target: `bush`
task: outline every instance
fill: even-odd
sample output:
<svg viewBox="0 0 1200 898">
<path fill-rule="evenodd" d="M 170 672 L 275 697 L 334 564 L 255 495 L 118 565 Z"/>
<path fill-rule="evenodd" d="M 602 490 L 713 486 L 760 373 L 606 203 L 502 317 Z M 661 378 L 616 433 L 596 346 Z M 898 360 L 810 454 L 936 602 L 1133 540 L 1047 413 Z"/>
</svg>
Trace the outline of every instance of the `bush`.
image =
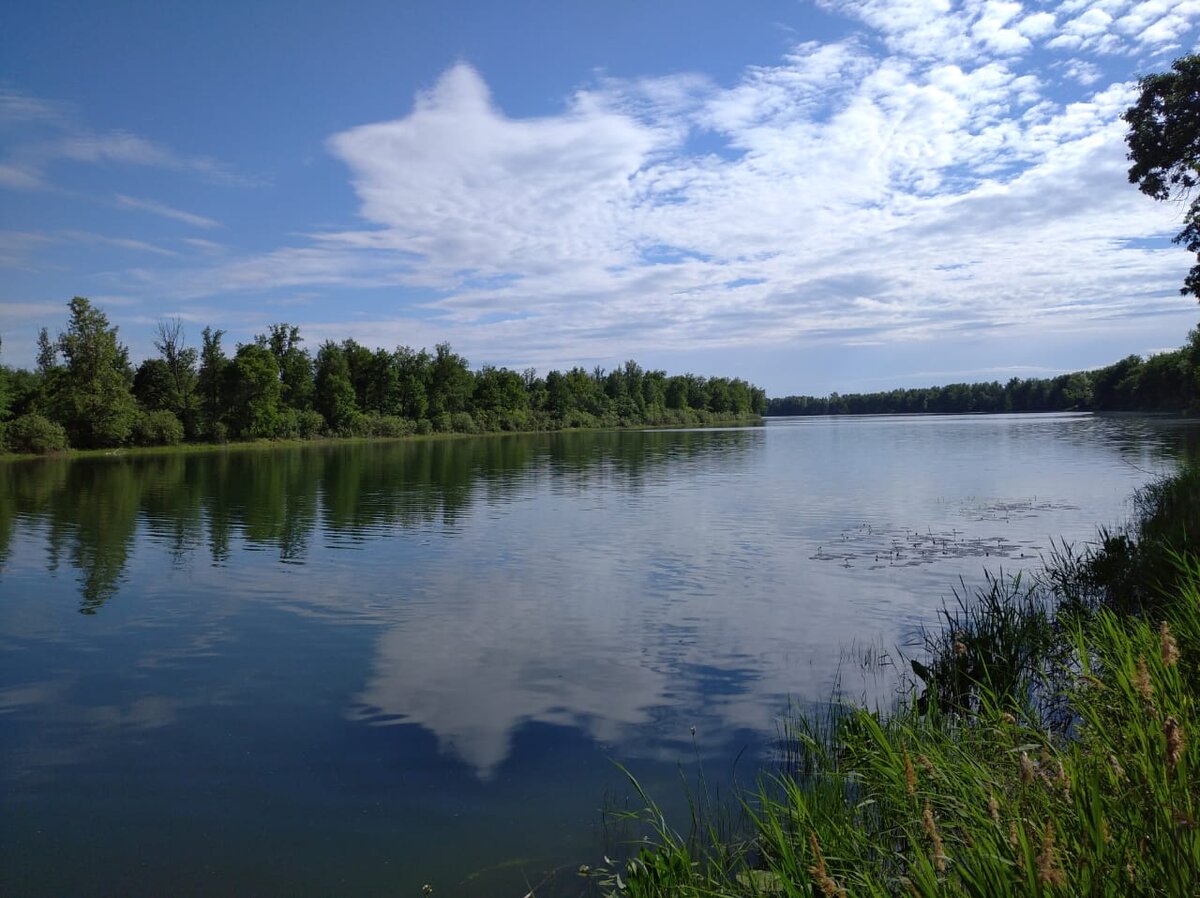
<svg viewBox="0 0 1200 898">
<path fill-rule="evenodd" d="M 299 412 L 297 421 L 299 437 L 306 439 L 311 439 L 320 435 L 324 432 L 326 425 L 324 417 L 317 411 L 310 409 Z"/>
<path fill-rule="evenodd" d="M 299 413 L 294 409 L 288 408 L 280 411 L 277 417 L 272 436 L 279 439 L 294 439 L 300 436 L 300 430 Z"/>
<path fill-rule="evenodd" d="M 422 435 L 430 435 L 433 431 L 433 423 L 427 418 L 419 418 L 415 424 L 415 433 Z"/>
<path fill-rule="evenodd" d="M 411 420 L 399 416 L 385 415 L 374 415 L 372 423 L 374 435 L 381 437 L 396 438 L 408 436 L 414 432 L 415 426 Z"/>
<path fill-rule="evenodd" d="M 184 432 L 183 424 L 173 412 L 166 410 L 140 411 L 132 428 L 131 437 L 134 444 L 142 446 L 173 445 L 183 441 Z"/>
<path fill-rule="evenodd" d="M 67 435 L 63 427 L 39 414 L 31 413 L 19 417 L 8 423 L 6 429 L 6 439 L 9 450 L 13 452 L 43 454 L 68 449 Z"/>
<path fill-rule="evenodd" d="M 451 428 L 454 432 L 461 433 L 472 433 L 476 432 L 476 425 L 474 420 L 470 414 L 466 412 L 456 412 L 451 415 Z"/>
</svg>

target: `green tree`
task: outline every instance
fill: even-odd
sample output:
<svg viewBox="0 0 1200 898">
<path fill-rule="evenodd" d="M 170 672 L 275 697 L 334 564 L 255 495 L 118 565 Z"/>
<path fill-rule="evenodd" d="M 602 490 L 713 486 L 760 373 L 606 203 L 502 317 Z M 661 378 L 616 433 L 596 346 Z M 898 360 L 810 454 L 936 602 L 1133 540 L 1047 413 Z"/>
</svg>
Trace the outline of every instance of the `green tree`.
<svg viewBox="0 0 1200 898">
<path fill-rule="evenodd" d="M 1191 197 L 1193 189 L 1200 183 L 1200 55 L 1193 54 L 1174 61 L 1170 71 L 1144 77 L 1139 82 L 1140 93 L 1137 102 L 1124 113 L 1123 118 L 1130 127 L 1127 135 L 1128 157 L 1133 163 L 1128 172 L 1129 182 L 1137 184 L 1141 191 L 1157 200 L 1190 201 L 1184 213 L 1184 226 L 1174 239 L 1198 257 L 1186 278 L 1180 293 L 1193 295 L 1200 299 L 1200 196 Z"/>
<path fill-rule="evenodd" d="M 0 365 L 0 423 L 8 418 L 10 413 L 11 397 L 9 370 L 4 366 Z"/>
<path fill-rule="evenodd" d="M 327 340 L 318 350 L 316 361 L 314 407 L 323 416 L 331 432 L 347 434 L 352 431 L 354 423 L 360 414 L 353 385 L 350 378 L 350 369 L 344 348 Z"/>
<path fill-rule="evenodd" d="M 302 411 L 312 407 L 314 385 L 313 362 L 307 351 L 300 348 L 303 339 L 299 334 L 299 327 L 284 323 L 269 325 L 268 334 L 256 336 L 256 342 L 268 349 L 275 358 L 282 386 L 282 401 L 291 408 Z"/>
<path fill-rule="evenodd" d="M 341 348 L 347 366 L 349 378 L 355 393 L 355 399 L 358 409 L 362 411 L 377 410 L 372 407 L 371 398 L 375 354 L 369 349 L 351 338 L 343 341 Z"/>
<path fill-rule="evenodd" d="M 127 440 L 136 418 L 137 408 L 131 391 L 132 375 L 129 367 L 128 350 L 117 341 L 118 328 L 110 327 L 107 317 L 85 298 L 75 297 L 69 302 L 70 317 L 66 331 L 59 334 L 57 346 L 65 361 L 61 377 L 54 377 L 50 404 L 56 418 L 66 429 L 73 445 L 81 447 L 102 447 L 120 445 Z"/>
<path fill-rule="evenodd" d="M 197 436 L 199 419 L 197 389 L 197 370 L 198 354 L 195 348 L 186 347 L 183 324 L 178 318 L 167 321 L 161 320 L 157 323 L 154 345 L 159 352 L 168 374 L 169 390 L 163 409 L 173 412 L 183 424 L 187 437 Z"/>
<path fill-rule="evenodd" d="M 226 331 L 206 327 L 202 333 L 202 345 L 200 357 L 200 367 L 197 381 L 199 429 L 204 438 L 223 440 L 226 426 L 224 422 L 227 412 L 226 388 L 227 370 L 230 363 L 221 345 L 221 340 Z"/>
<path fill-rule="evenodd" d="M 436 346 L 431 366 L 429 392 L 429 412 L 431 416 L 467 410 L 474 390 L 474 378 L 469 370 L 467 360 L 454 353 L 448 343 L 441 343 Z"/>
<path fill-rule="evenodd" d="M 133 381 L 133 393 L 139 405 L 148 411 L 167 410 L 174 411 L 176 407 L 174 385 L 170 370 L 166 362 L 160 358 L 151 358 L 143 361 L 135 373 Z"/>
<path fill-rule="evenodd" d="M 428 409 L 428 387 L 430 380 L 431 356 L 423 349 L 417 352 L 408 347 L 399 347 L 394 354 L 394 367 L 397 373 L 397 391 L 398 413 L 415 420 L 426 416 Z"/>
<path fill-rule="evenodd" d="M 226 372 L 226 384 L 230 399 L 228 415 L 229 426 L 233 434 L 240 437 L 274 437 L 280 428 L 282 387 L 275 357 L 268 349 L 256 343 L 240 345 Z"/>
</svg>

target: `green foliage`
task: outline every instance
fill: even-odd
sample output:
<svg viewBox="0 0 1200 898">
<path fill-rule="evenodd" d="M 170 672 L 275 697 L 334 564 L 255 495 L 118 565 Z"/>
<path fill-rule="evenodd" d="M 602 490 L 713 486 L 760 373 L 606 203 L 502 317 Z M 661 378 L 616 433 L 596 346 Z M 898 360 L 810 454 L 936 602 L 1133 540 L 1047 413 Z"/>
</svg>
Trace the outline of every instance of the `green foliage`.
<svg viewBox="0 0 1200 898">
<path fill-rule="evenodd" d="M 158 322 L 154 345 L 159 352 L 166 376 L 166 383 L 159 406 L 146 406 L 166 409 L 174 412 L 183 424 L 186 436 L 193 438 L 199 433 L 198 380 L 197 365 L 199 357 L 196 349 L 185 346 L 185 338 L 182 321 L 175 320 Z"/>
<path fill-rule="evenodd" d="M 448 343 L 440 343 L 435 348 L 435 353 L 429 369 L 427 393 L 430 413 L 435 417 L 444 414 L 468 410 L 475 385 L 474 378 L 469 370 L 466 359 L 454 353 Z"/>
<path fill-rule="evenodd" d="M 184 426 L 175 413 L 166 409 L 140 411 L 133 426 L 132 440 L 136 445 L 145 446 L 176 445 L 184 440 Z"/>
<path fill-rule="evenodd" d="M 222 346 L 223 330 L 205 327 L 199 350 L 187 347 L 181 321 L 159 321 L 155 343 L 159 356 L 144 360 L 134 372 L 103 313 L 78 298 L 72 302 L 72 326 L 54 342 L 41 330 L 37 372 L 0 370 L 0 422 L 7 402 L 10 417 L 39 411 L 66 425 L 73 445 L 84 447 L 173 442 L 173 428 L 155 430 L 147 422 L 169 420 L 141 413 L 169 412 L 182 424 L 184 440 L 311 438 L 318 435 L 393 437 L 434 432 L 469 433 L 654 425 L 697 425 L 715 422 L 754 421 L 766 406 L 765 393 L 739 379 L 706 378 L 690 374 L 670 378 L 662 371 L 645 371 L 633 360 L 610 372 L 577 368 L 539 378 L 533 368 L 521 373 L 488 365 L 473 373 L 464 359 L 443 342 L 432 353 L 407 348 L 370 350 L 352 340 L 324 343 L 313 359 L 301 346 L 303 340 L 297 326 L 277 322 L 228 359 Z"/>
<path fill-rule="evenodd" d="M 307 409 L 298 413 L 297 420 L 297 428 L 298 436 L 303 439 L 313 439 L 325 432 L 326 422 L 323 416 L 314 409 Z"/>
<path fill-rule="evenodd" d="M 1190 344 L 1179 350 L 1156 354 L 1145 360 L 1134 354 L 1104 368 L 1067 374 L 1047 379 L 1011 379 L 1005 384 L 994 382 L 968 384 L 964 383 L 866 394 L 831 394 L 827 397 L 797 396 L 774 398 L 765 403 L 766 415 L 825 415 L 848 414 L 1037 412 L 1049 411 L 1138 411 L 1180 413 L 1200 406 L 1200 351 L 1194 331 Z"/>
<path fill-rule="evenodd" d="M 410 436 L 416 431 L 416 422 L 399 416 L 391 415 L 383 415 L 373 411 L 362 416 L 361 425 L 363 435 L 387 438 L 397 438 Z"/>
<path fill-rule="evenodd" d="M 314 407 L 324 418 L 331 434 L 351 435 L 359 412 L 354 388 L 350 378 L 350 369 L 344 348 L 327 340 L 318 351 L 316 362 Z"/>
<path fill-rule="evenodd" d="M 117 327 L 110 327 L 106 316 L 83 297 L 76 297 L 69 303 L 70 315 L 67 330 L 59 335 L 56 347 L 66 361 L 61 371 L 48 367 L 50 395 L 47 400 L 51 416 L 65 427 L 73 445 L 88 448 L 120 445 L 128 439 L 137 415 L 136 404 L 130 389 L 132 377 L 129 367 L 127 350 L 117 342 Z"/>
<path fill-rule="evenodd" d="M 1127 135 L 1128 157 L 1133 163 L 1128 172 L 1130 182 L 1138 185 L 1141 191 L 1159 201 L 1174 200 L 1187 203 L 1183 228 L 1173 239 L 1197 255 L 1197 264 L 1192 267 L 1180 292 L 1200 297 L 1200 197 L 1190 196 L 1200 181 L 1200 54 L 1175 59 L 1169 71 L 1144 77 L 1139 82 L 1138 101 L 1124 113 L 1123 118 L 1130 127 Z"/>
<path fill-rule="evenodd" d="M 169 410 L 177 406 L 174 395 L 174 384 L 170 370 L 166 362 L 160 358 L 152 358 L 144 361 L 135 372 L 132 389 L 136 400 L 144 410 Z"/>
<path fill-rule="evenodd" d="M 282 386 L 275 357 L 268 349 L 256 343 L 240 345 L 231 364 L 226 368 L 224 390 L 229 399 L 227 418 L 231 432 L 235 437 L 251 438 L 274 437 L 280 431 L 282 410 L 281 405 Z"/>
<path fill-rule="evenodd" d="M 226 393 L 227 370 L 230 363 L 221 347 L 221 340 L 225 332 L 206 327 L 202 333 L 202 346 L 196 391 L 199 397 L 198 408 L 198 432 L 204 438 L 223 442 L 227 435 L 227 425 L 225 421 L 227 400 Z"/>
<path fill-rule="evenodd" d="M 6 423 L 4 437 L 10 452 L 42 454 L 68 449 L 67 433 L 62 426 L 37 413 L 27 413 Z"/>
<path fill-rule="evenodd" d="M 256 343 L 268 349 L 274 357 L 282 386 L 281 401 L 290 408 L 300 411 L 309 409 L 312 405 L 314 389 L 313 359 L 298 345 L 304 340 L 300 336 L 298 327 L 284 323 L 270 325 L 268 334 L 256 336 Z"/>
<path fill-rule="evenodd" d="M 597 870 L 600 887 L 610 896 L 931 896 L 1191 896 L 1200 893 L 1200 707 L 1200 546 L 1195 526 L 1200 504 L 1200 477 L 1191 468 L 1140 493 L 1138 521 L 1127 529 L 1123 552 L 1111 557 L 1106 548 L 1083 558 L 1061 551 L 1043 577 L 1030 586 L 997 578 L 971 602 L 962 599 L 925 641 L 929 659 L 911 664 L 929 699 L 921 702 L 913 692 L 887 715 L 846 704 L 787 721 L 788 766 L 743 799 L 750 825 L 737 837 L 704 829 L 686 839 L 674 832 L 644 793 L 649 834 L 629 861 Z M 1159 581 L 1159 600 L 1152 607 L 1119 599 L 1142 552 L 1160 545 L 1172 574 Z M 1049 599 L 1087 594 L 1099 584 L 1105 602 L 1096 610 L 1072 602 L 1055 613 Z"/>
</svg>

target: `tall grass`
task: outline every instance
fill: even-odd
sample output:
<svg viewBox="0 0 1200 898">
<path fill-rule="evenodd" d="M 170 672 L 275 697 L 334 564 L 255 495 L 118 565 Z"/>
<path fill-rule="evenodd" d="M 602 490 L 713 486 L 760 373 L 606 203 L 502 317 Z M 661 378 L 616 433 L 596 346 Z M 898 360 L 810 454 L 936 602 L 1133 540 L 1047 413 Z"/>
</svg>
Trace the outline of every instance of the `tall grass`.
<svg viewBox="0 0 1200 898">
<path fill-rule="evenodd" d="M 636 857 L 600 870 L 603 891 L 615 896 L 915 896 L 1200 895 L 1200 553 L 1195 542 L 1200 504 L 1200 475 L 1192 468 L 1139 494 L 1139 518 L 1087 556 L 1060 549 L 1034 581 L 998 576 L 970 598 L 963 592 L 922 640 L 926 660 L 912 663 L 916 678 L 906 700 L 885 715 L 848 704 L 785 723 L 788 765 L 740 800 L 748 825 L 739 835 L 693 826 L 687 837 L 675 832 L 647 795 L 641 817 L 651 836 Z"/>
</svg>

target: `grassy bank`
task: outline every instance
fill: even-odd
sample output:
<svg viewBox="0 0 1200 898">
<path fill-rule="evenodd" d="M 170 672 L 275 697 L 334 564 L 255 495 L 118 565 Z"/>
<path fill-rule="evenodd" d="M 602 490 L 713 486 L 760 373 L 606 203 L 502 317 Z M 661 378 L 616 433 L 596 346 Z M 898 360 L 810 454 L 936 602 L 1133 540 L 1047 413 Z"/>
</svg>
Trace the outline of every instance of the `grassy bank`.
<svg viewBox="0 0 1200 898">
<path fill-rule="evenodd" d="M 218 442 L 181 442 L 168 445 L 126 446 L 117 448 L 87 449 L 70 448 L 44 453 L 17 453 L 0 449 L 0 462 L 52 457 L 61 458 L 132 457 L 151 455 L 224 452 L 233 451 L 256 451 L 324 445 L 337 445 L 372 442 L 410 442 L 443 440 L 482 436 L 508 436 L 536 433 L 571 433 L 620 430 L 628 431 L 761 426 L 764 419 L 758 415 L 729 417 L 710 416 L 704 419 L 648 423 L 601 424 L 585 427 L 557 427 L 541 429 L 482 431 L 440 431 L 342 436 L 321 435 L 308 438 L 284 438 L 237 440 Z"/>
<path fill-rule="evenodd" d="M 688 834 L 673 830 L 649 800 L 642 817 L 649 840 L 636 857 L 595 872 L 606 894 L 623 896 L 1144 895 L 1194 896 L 1200 893 L 1200 588 L 1200 469 L 1193 467 L 1140 491 L 1135 522 L 1119 531 L 1103 532 L 1099 546 L 1081 555 L 1061 548 L 1034 579 L 999 579 L 945 611 L 941 625 L 929 631 L 904 699 L 887 715 L 852 706 L 834 706 L 821 715 L 788 720 L 789 763 L 743 799 L 741 830 L 708 825 L 702 814 Z"/>
</svg>

